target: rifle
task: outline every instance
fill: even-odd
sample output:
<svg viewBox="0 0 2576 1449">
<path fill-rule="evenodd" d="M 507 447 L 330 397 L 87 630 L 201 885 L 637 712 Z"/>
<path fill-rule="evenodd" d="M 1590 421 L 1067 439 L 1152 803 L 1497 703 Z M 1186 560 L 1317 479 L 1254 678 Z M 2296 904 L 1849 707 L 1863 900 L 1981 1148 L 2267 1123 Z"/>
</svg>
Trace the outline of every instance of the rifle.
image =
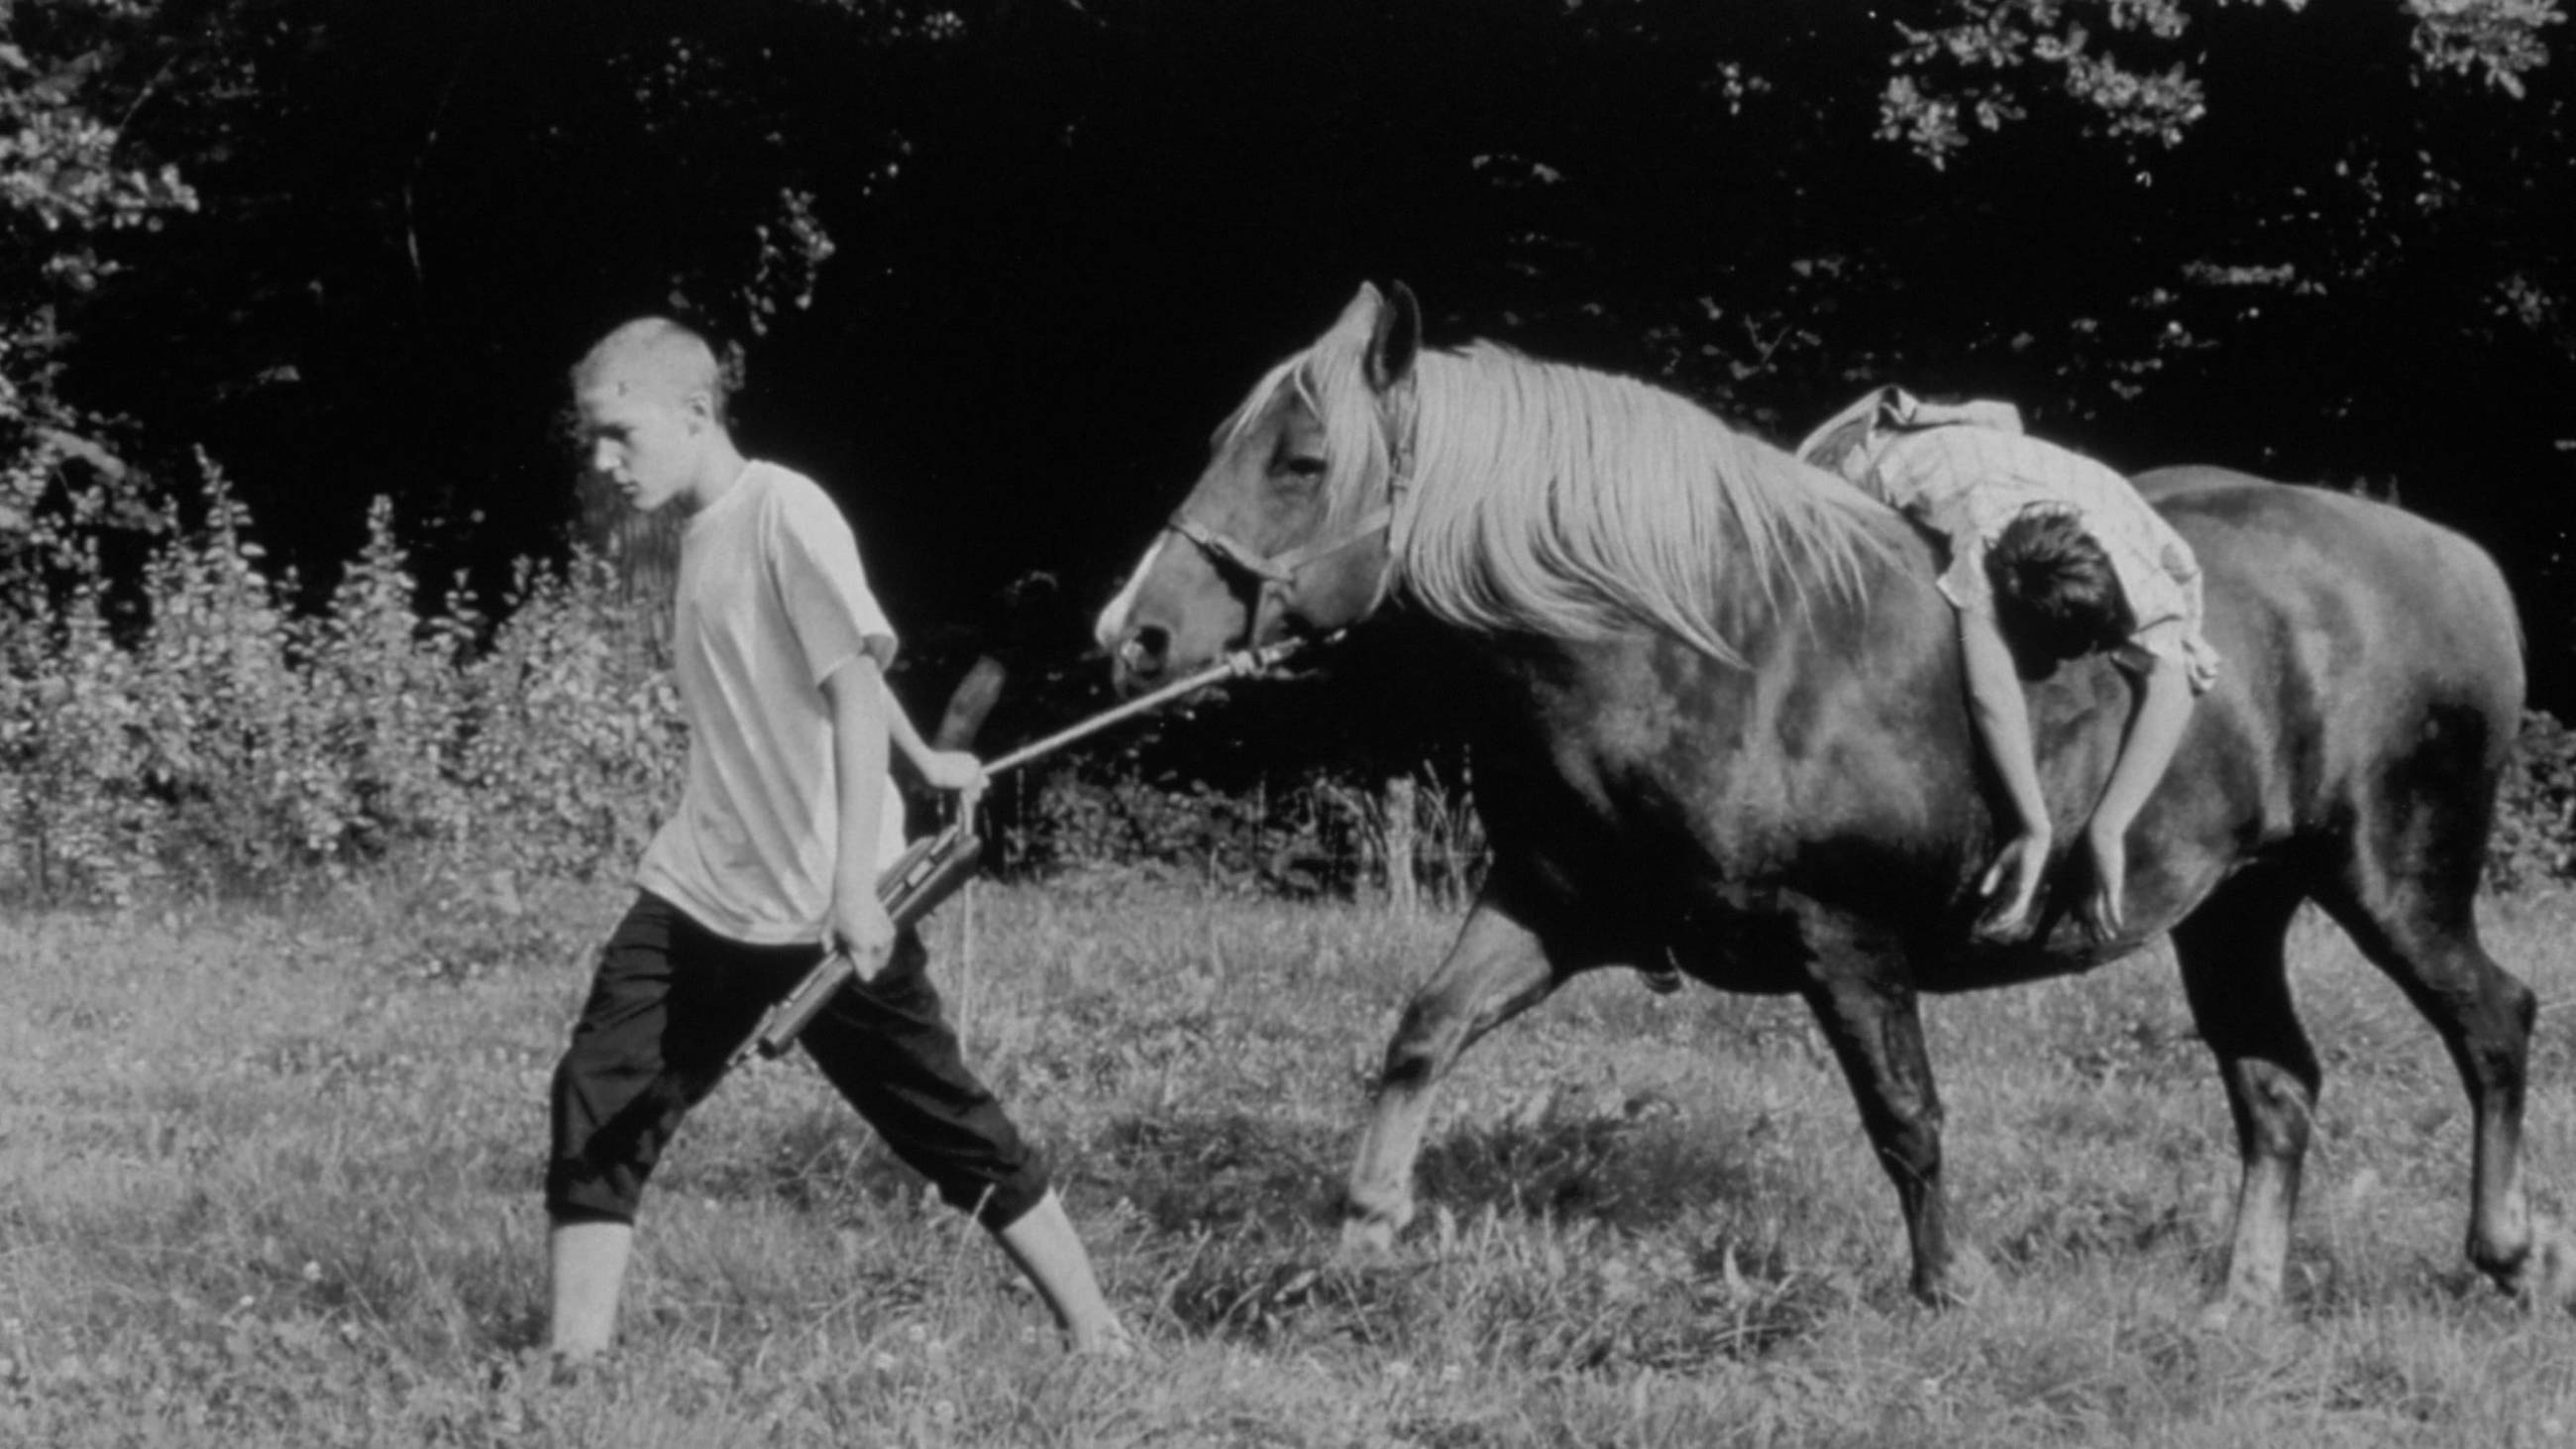
<svg viewBox="0 0 2576 1449">
<path fill-rule="evenodd" d="M 912 928 L 974 876 L 983 843 L 973 830 L 974 804 L 970 798 L 953 824 L 911 845 L 879 879 L 878 895 L 897 931 Z M 1291 639 L 1257 649 L 1240 650 L 1199 671 L 999 758 L 985 767 L 986 779 L 1025 765 L 1064 746 L 1131 717 L 1221 681 L 1260 674 L 1304 645 L 1302 640 Z M 835 946 L 767 1013 L 727 1060 L 728 1070 L 755 1055 L 774 1059 L 786 1052 L 822 1007 L 855 976 L 855 965 L 846 952 Z"/>
<path fill-rule="evenodd" d="M 982 842 L 971 830 L 971 809 L 936 834 L 913 843 L 881 877 L 877 888 L 880 900 L 898 932 L 916 924 L 970 879 L 978 864 Z M 834 946 L 791 991 L 765 1013 L 759 1024 L 729 1058 L 728 1069 L 755 1055 L 773 1059 L 783 1054 L 832 996 L 855 976 L 855 964 L 846 951 Z"/>
</svg>

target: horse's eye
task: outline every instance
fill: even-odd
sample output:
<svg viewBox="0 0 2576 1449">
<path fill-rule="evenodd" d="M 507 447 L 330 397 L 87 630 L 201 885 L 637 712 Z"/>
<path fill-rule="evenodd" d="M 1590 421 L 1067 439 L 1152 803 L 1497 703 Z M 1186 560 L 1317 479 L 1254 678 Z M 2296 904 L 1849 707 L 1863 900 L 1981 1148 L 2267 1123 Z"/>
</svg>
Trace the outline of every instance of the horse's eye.
<svg viewBox="0 0 2576 1449">
<path fill-rule="evenodd" d="M 1329 471 L 1327 461 L 1321 457 L 1307 456 L 1292 456 L 1285 460 L 1284 467 L 1289 474 L 1301 480 L 1310 481 L 1320 479 Z"/>
</svg>

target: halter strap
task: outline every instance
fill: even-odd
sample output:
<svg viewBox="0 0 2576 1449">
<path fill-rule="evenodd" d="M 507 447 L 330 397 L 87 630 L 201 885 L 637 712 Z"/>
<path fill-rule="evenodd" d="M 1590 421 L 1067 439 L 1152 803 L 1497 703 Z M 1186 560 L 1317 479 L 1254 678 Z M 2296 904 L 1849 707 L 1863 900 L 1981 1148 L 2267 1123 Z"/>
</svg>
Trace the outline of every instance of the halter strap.
<svg viewBox="0 0 2576 1449">
<path fill-rule="evenodd" d="M 1383 601 L 1393 581 L 1400 540 L 1397 517 L 1410 491 L 1417 433 L 1414 386 L 1409 376 L 1393 397 L 1394 404 L 1385 420 L 1389 439 L 1389 470 L 1386 501 L 1356 520 L 1348 530 L 1330 539 L 1315 541 L 1271 555 L 1263 555 L 1229 535 L 1177 513 L 1166 522 L 1166 528 L 1194 544 L 1216 564 L 1283 591 L 1293 587 L 1297 572 L 1307 565 L 1383 533 L 1389 534 L 1387 561 L 1368 609 L 1372 613 Z"/>
<path fill-rule="evenodd" d="M 1286 587 L 1294 583 L 1296 572 L 1308 564 L 1359 543 L 1390 528 L 1393 516 L 1392 504 L 1380 506 L 1358 520 L 1350 530 L 1334 538 L 1310 543 L 1273 555 L 1261 555 L 1229 536 L 1176 513 L 1165 526 L 1200 548 L 1215 561 L 1261 581 Z"/>
</svg>

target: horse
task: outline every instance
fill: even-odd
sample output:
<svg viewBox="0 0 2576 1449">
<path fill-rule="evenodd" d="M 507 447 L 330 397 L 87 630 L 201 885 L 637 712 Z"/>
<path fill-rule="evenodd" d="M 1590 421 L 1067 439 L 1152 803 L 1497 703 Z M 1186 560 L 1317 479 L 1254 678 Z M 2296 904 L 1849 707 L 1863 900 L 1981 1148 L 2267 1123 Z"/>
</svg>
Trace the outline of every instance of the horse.
<svg viewBox="0 0 2576 1449">
<path fill-rule="evenodd" d="M 2535 996 L 2481 946 L 2474 912 L 2497 782 L 2520 722 L 2524 685 L 2518 615 L 2498 568 L 2467 538 L 2386 504 L 2194 465 L 2134 480 L 2198 555 L 2221 673 L 2131 833 L 2126 918 L 2106 940 L 2082 920 L 2080 873 L 2055 860 L 2035 928 L 2017 942 L 1982 938 L 1978 878 L 2002 835 L 2000 790 L 1974 742 L 1952 609 L 1935 593 L 1935 545 L 1893 511 L 1668 390 L 1488 344 L 1426 349 L 1412 293 L 1364 285 L 1328 332 L 1269 371 L 1215 433 L 1208 466 L 1095 626 L 1119 689 L 1134 692 L 1237 648 L 1407 612 L 1464 665 L 1477 793 L 1492 852 L 1487 876 L 1446 956 L 1414 991 L 1390 1043 L 1343 1197 L 1345 1247 L 1382 1254 L 1413 1215 L 1413 1171 L 1438 1083 L 1466 1048 L 1588 968 L 1665 961 L 1718 990 L 1802 996 L 1845 1076 L 1904 1219 L 1917 1298 L 1956 1303 L 1984 1260 L 1956 1245 L 1941 1156 L 1943 1113 L 1919 1018 L 1918 997 L 2091 970 L 2169 934 L 2190 1010 L 2227 1090 L 2241 1166 L 2226 1272 L 2204 1314 L 2213 1325 L 2277 1305 L 2320 1071 L 2285 981 L 2285 934 L 2302 902 L 2318 904 L 2402 990 L 2447 1046 L 2475 1114 L 2468 1258 L 2506 1291 L 2562 1305 L 2576 1289 L 2576 1252 L 2527 1204 L 2520 1144 Z M 2057 842 L 2071 842 L 2109 773 L 2137 691 L 2099 654 L 2023 672 Z"/>
</svg>

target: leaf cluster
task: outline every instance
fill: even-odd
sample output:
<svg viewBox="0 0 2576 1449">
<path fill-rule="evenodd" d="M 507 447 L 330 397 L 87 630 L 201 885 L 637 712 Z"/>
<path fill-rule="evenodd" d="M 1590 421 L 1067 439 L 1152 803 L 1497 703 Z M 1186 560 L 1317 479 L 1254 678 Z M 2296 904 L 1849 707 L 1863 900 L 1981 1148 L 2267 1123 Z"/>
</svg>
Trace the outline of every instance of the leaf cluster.
<svg viewBox="0 0 2576 1449">
<path fill-rule="evenodd" d="M 433 856 L 573 878 L 631 862 L 676 791 L 683 744 L 670 680 L 654 661 L 612 571 L 585 555 L 558 571 L 523 565 L 507 620 L 491 631 L 460 590 L 428 609 L 385 498 L 372 505 L 366 540 L 318 611 L 293 609 L 294 578 L 271 579 L 245 509 L 215 474 L 204 520 L 187 529 L 166 518 L 128 588 L 103 565 L 102 534 L 67 531 L 48 559 L 18 558 L 19 580 L 0 619 L 0 803 L 12 836 L 3 873 L 22 894 L 122 902 L 161 889 L 193 893 L 275 889 L 390 858 Z"/>
<path fill-rule="evenodd" d="M 211 471 L 206 515 L 188 527 L 166 513 L 127 533 L 103 527 L 96 492 L 31 531 L 49 546 L 0 553 L 0 812 L 10 827 L 0 884 L 34 898 L 131 901 L 148 894 L 274 890 L 387 862 L 580 881 L 627 868 L 680 795 L 687 742 L 651 599 L 639 599 L 604 558 L 582 552 L 560 568 L 522 562 L 501 621 L 484 618 L 458 584 L 431 601 L 383 497 L 371 506 L 366 539 L 318 610 L 293 609 L 294 577 L 271 578 L 247 509 Z M 992 859 L 1006 873 L 1173 878 L 1213 889 L 1295 897 L 1472 893 L 1485 857 L 1465 760 L 1404 767 L 1364 737 L 1319 728 L 1351 704 L 1346 680 L 1277 687 L 1215 704 L 1107 754 L 1073 758 L 1005 791 L 991 825 L 1004 837 Z M 2507 889 L 2576 882 L 2576 734 L 2535 712 L 2502 793 L 2490 869 Z M 143 550 L 134 587 L 121 585 L 102 561 L 113 544 Z M 1201 736 L 1229 743 L 1217 769 Z"/>
<path fill-rule="evenodd" d="M 2495 884 L 2506 889 L 2576 884 L 2576 733 L 2550 714 L 2535 712 L 2526 717 L 2515 755 L 2499 791 L 2496 831 L 2489 850 L 2489 875 Z"/>
<path fill-rule="evenodd" d="M 408 0 L 64 0 L 0 7 L 0 535 L 48 557 L 44 519 L 87 518 L 98 557 L 45 571 L 47 608 L 90 568 L 111 642 L 135 629 L 151 518 L 209 511 L 192 491 L 201 447 L 263 523 L 259 565 L 291 619 L 322 609 L 369 535 L 367 496 L 392 495 L 415 576 L 470 579 L 462 598 L 498 618 L 526 586 L 518 562 L 581 530 L 559 433 L 564 365 L 607 325 L 639 310 L 676 310 L 748 344 L 743 440 L 839 489 L 881 594 L 916 639 L 956 627 L 1007 581 L 1042 569 L 1064 579 L 1068 620 L 1102 597 L 1200 461 L 1200 438 L 1262 365 L 1310 337 L 1359 277 L 1405 278 L 1430 302 L 1435 345 L 1478 335 L 1667 382 L 1757 430 L 1788 437 L 1871 383 L 2015 399 L 2038 430 L 2128 468 L 2197 460 L 2393 494 L 2494 548 L 2526 604 L 2536 701 L 2564 715 L 2576 701 L 2576 496 L 2562 406 L 2576 375 L 2564 217 L 2576 204 L 2576 136 L 2556 0 L 2377 0 L 2353 6 L 2139 0 L 1824 0 L 1788 9 L 1682 0 L 1432 0 L 1404 6 L 1290 6 L 1183 0 L 954 4 L 885 0 L 416 5 Z M 1232 794 L 1251 786 L 1233 756 L 1280 740 L 1224 721 L 1139 769 Z M 1402 739 L 1369 743 L 1352 789 L 1410 767 Z M 588 535 L 631 566 L 653 540 Z"/>
<path fill-rule="evenodd" d="M 634 588 L 606 558 L 583 551 L 559 567 L 521 561 L 496 622 L 456 580 L 434 598 L 402 543 L 390 499 L 373 501 L 364 540 L 317 608 L 295 608 L 295 573 L 272 574 L 248 509 L 210 467 L 203 516 L 185 524 L 169 509 L 116 528 L 97 488 L 66 493 L 0 561 L 0 809 L 12 841 L 0 858 L 0 888 L 39 898 L 128 902 L 150 895 L 271 891 L 380 866 L 580 881 L 628 869 L 681 793 L 686 740 L 660 622 L 669 603 Z M 1380 798 L 1373 774 L 1329 740 L 1282 752 L 1283 735 L 1318 717 L 1307 711 L 1242 700 L 1197 722 L 1241 744 L 1237 771 L 1212 784 L 1176 765 L 1174 744 L 1151 737 L 1014 787 L 1001 807 L 998 865 L 1019 873 L 1115 871 L 1186 877 L 1220 889 L 1335 897 L 1417 883 L 1459 894 L 1481 865 L 1482 841 L 1461 790 L 1440 782 Z M 119 550 L 140 557 L 129 571 L 108 566 Z"/>
<path fill-rule="evenodd" d="M 2108 139 L 2146 151 L 2178 147 L 2208 112 L 2206 49 L 2195 56 L 2185 41 L 2199 7 L 2184 0 L 1955 0 L 1927 23 L 1896 22 L 1904 37 L 1882 96 L 1880 136 L 1901 142 L 1938 168 L 1977 139 L 2031 119 L 2034 95 L 2054 91 L 2073 103 L 2086 125 Z M 2557 0 L 2404 0 L 2401 8 L 2418 68 L 2425 74 L 2469 76 L 2513 97 L 2524 96 L 2526 77 L 2548 64 L 2548 30 L 2566 18 Z M 2240 0 L 2299 12 L 2308 0 Z"/>
<path fill-rule="evenodd" d="M 2169 0 L 1840 0 L 1779 10 L 1670 0 L 1291 7 L 1167 0 L 944 5 L 913 0 L 427 6 L 383 0 L 76 0 L 12 10 L 11 37 L 111 152 L 76 167 L 15 166 L 52 197 L 77 177 L 124 177 L 123 227 L 51 357 L 71 369 L 54 390 L 100 416 L 142 417 L 167 459 L 209 447 L 317 588 L 364 524 L 316 481 L 365 469 L 487 585 L 563 523 L 563 453 L 545 430 L 568 358 L 625 314 L 677 309 L 753 346 L 759 364 L 745 419 L 753 441 L 860 496 L 896 601 L 944 618 L 1033 567 L 1083 580 L 1122 563 L 1232 392 L 1365 277 L 1403 276 L 1433 304 L 1436 341 L 1472 332 L 1677 383 L 1760 428 L 1792 434 L 1869 381 L 2012 394 L 2043 428 L 2133 466 L 2209 457 L 2331 481 L 2393 478 L 2499 535 L 2505 472 L 2556 462 L 2531 414 L 2569 367 L 2564 251 L 2535 219 L 2564 213 L 2572 184 L 2557 0 L 2381 0 L 2349 7 Z M 174 160 L 190 193 L 134 191 Z M 993 520 L 968 550 L 949 536 L 965 510 Z"/>
<path fill-rule="evenodd" d="M 125 271 L 111 246 L 121 234 L 157 231 L 169 218 L 196 210 L 198 197 L 172 162 L 137 156 L 126 145 L 117 106 L 132 104 L 137 92 L 127 61 L 160 7 L 154 0 L 63 0 L 40 8 L 0 4 L 0 552 L 48 546 L 35 535 L 48 495 L 70 483 L 83 496 L 58 505 L 131 508 L 142 492 L 113 450 L 114 431 L 106 420 L 70 401 L 61 383 L 72 343 L 66 316 Z"/>
</svg>

